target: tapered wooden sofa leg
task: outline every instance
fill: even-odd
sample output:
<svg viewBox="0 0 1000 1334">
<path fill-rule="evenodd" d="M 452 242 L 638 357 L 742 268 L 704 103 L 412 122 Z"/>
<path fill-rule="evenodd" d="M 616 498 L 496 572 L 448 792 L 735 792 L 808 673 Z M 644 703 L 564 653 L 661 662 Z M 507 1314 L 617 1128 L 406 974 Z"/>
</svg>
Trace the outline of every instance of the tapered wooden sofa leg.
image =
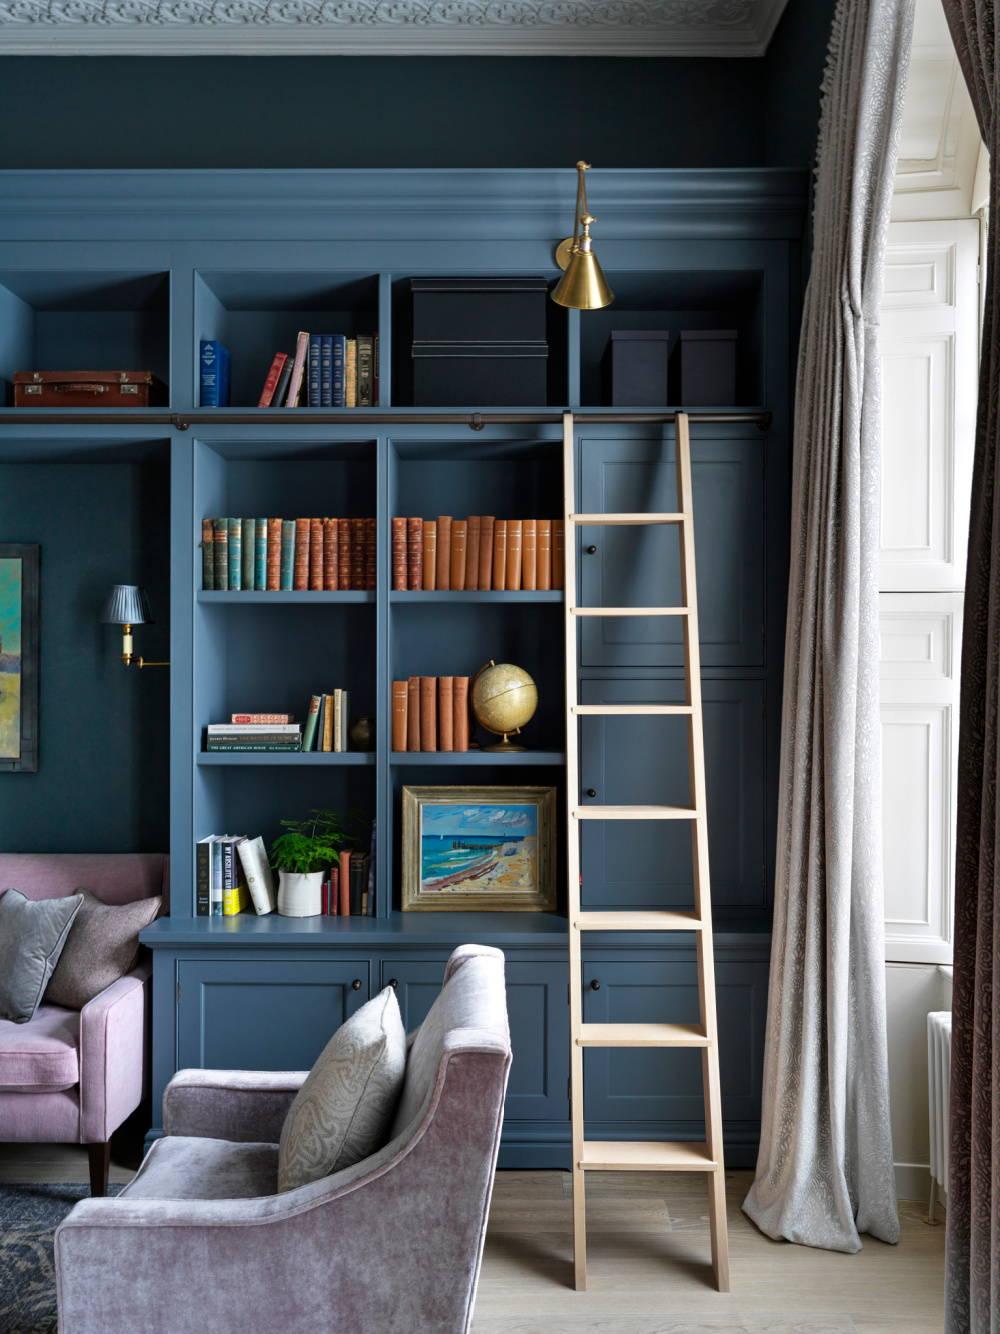
<svg viewBox="0 0 1000 1334">
<path fill-rule="evenodd" d="M 107 1195 L 110 1161 L 110 1143 L 106 1141 L 87 1145 L 89 1161 L 90 1189 L 92 1197 L 103 1197 Z"/>
</svg>

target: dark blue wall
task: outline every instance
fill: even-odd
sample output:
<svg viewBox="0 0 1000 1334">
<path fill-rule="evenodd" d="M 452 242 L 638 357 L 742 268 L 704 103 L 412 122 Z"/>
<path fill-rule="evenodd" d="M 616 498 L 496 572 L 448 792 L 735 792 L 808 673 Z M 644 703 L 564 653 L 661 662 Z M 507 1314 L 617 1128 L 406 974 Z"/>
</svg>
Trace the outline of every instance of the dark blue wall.
<svg viewBox="0 0 1000 1334">
<path fill-rule="evenodd" d="M 158 462 L 124 464 L 0 464 L 0 532 L 4 541 L 41 543 L 40 767 L 35 774 L 0 773 L 0 849 L 7 851 L 117 851 L 168 849 L 168 669 L 129 670 L 120 662 L 121 632 L 97 621 L 110 584 L 132 581 L 146 585 L 159 624 L 135 630 L 137 651 L 152 659 L 169 657 L 168 467 Z"/>
</svg>

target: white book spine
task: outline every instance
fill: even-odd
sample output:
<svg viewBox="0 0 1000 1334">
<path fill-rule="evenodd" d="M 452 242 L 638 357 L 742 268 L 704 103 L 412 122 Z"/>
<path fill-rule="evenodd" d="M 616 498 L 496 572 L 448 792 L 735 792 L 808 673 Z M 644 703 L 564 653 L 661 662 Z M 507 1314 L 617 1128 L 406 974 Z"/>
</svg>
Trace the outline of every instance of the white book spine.
<svg viewBox="0 0 1000 1334">
<path fill-rule="evenodd" d="M 342 709 L 343 691 L 335 688 L 334 696 L 333 750 L 339 752 L 343 750 L 342 739 Z"/>
<path fill-rule="evenodd" d="M 238 852 L 257 915 L 267 915 L 275 909 L 276 898 L 271 870 L 269 866 L 262 837 L 252 840 L 248 840 L 238 844 Z"/>
<path fill-rule="evenodd" d="M 350 692 L 345 689 L 341 693 L 341 742 L 340 749 L 345 752 L 348 751 L 349 745 L 348 738 L 348 734 L 350 723 L 349 704 Z"/>
</svg>

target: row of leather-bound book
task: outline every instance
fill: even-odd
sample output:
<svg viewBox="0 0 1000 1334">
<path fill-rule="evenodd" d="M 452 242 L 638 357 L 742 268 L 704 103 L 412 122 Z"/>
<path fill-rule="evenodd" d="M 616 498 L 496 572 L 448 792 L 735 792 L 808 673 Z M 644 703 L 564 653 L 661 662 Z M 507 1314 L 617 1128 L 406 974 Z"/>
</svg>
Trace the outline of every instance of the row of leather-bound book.
<svg viewBox="0 0 1000 1334">
<path fill-rule="evenodd" d="M 565 580 L 565 521 L 544 519 L 497 519 L 493 516 L 472 516 L 463 520 L 441 515 L 435 520 L 396 517 L 392 519 L 392 588 L 398 591 L 468 590 L 521 591 L 563 589 Z"/>
<path fill-rule="evenodd" d="M 415 676 L 392 683 L 392 751 L 430 752 L 437 751 L 467 751 L 470 747 L 469 676 L 424 677 Z"/>
</svg>

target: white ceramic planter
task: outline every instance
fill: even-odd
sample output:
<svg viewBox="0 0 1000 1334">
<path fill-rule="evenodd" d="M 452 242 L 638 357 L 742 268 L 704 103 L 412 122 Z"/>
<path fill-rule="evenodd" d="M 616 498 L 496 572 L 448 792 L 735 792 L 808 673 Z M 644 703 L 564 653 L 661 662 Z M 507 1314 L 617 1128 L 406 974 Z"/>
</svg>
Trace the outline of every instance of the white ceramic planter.
<svg viewBox="0 0 1000 1334">
<path fill-rule="evenodd" d="M 279 889 L 277 906 L 278 914 L 291 917 L 308 917 L 322 914 L 322 885 L 324 876 L 323 872 L 308 873 L 304 874 L 287 872 L 282 870 L 279 874 Z"/>
</svg>

